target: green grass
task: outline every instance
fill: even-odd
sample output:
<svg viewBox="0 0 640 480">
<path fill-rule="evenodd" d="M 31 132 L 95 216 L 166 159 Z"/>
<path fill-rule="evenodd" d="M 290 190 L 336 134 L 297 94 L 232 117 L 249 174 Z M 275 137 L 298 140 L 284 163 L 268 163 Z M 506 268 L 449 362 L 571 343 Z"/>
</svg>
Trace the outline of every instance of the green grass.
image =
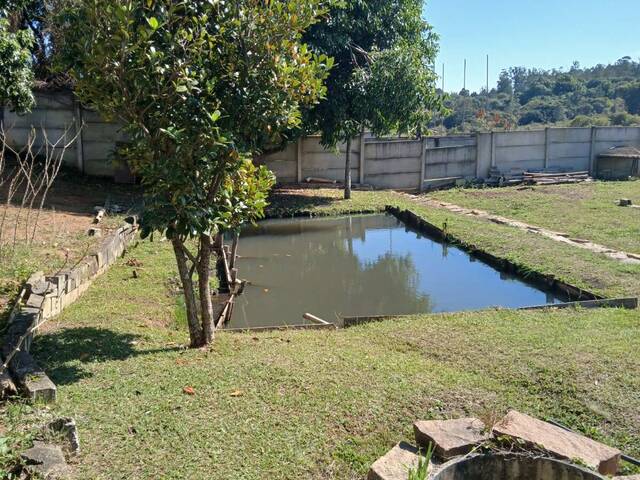
<svg viewBox="0 0 640 480">
<path fill-rule="evenodd" d="M 634 253 L 640 253 L 640 209 L 617 207 L 617 201 L 622 198 L 628 198 L 640 205 L 640 181 L 627 181 L 625 182 L 597 182 L 572 185 L 541 186 L 524 189 L 516 187 L 489 189 L 457 189 L 432 193 L 429 197 L 453 203 L 464 207 L 480 209 L 540 226 L 568 233 L 573 236 L 588 239 L 607 246 Z"/>
<path fill-rule="evenodd" d="M 493 419 L 513 407 L 537 416 L 553 418 L 633 454 L 640 455 L 640 399 L 636 393 L 640 388 L 640 326 L 637 312 L 615 310 L 548 312 L 495 311 L 414 317 L 335 332 L 281 332 L 256 335 L 219 334 L 213 351 L 185 351 L 186 331 L 174 329 L 175 299 L 169 287 L 175 274 L 170 248 L 166 243 L 143 243 L 129 254 L 144 263 L 141 279 L 133 279 L 123 260 L 96 283 L 80 301 L 68 309 L 37 341 L 35 353 L 59 388 L 59 400 L 52 414 L 75 416 L 82 434 L 83 452 L 75 468 L 74 478 L 210 478 L 213 471 L 217 479 L 362 478 L 370 464 L 398 440 L 411 440 L 411 424 L 414 420 L 472 415 Z M 182 392 L 186 385 L 196 389 L 193 397 Z"/>
<path fill-rule="evenodd" d="M 170 245 L 165 242 L 141 242 L 78 301 L 57 318 L 35 342 L 35 355 L 59 387 L 58 402 L 48 414 L 73 416 L 78 423 L 84 450 L 74 465 L 74 478 L 87 478 L 348 479 L 363 478 L 370 464 L 400 440 L 411 440 L 413 420 L 475 415 L 489 422 L 512 408 L 543 418 L 551 418 L 636 456 L 640 456 L 640 323 L 639 312 L 610 309 L 586 311 L 494 311 L 417 316 L 337 331 L 291 331 L 256 334 L 219 334 L 212 351 L 183 349 L 188 339 L 176 290 L 176 269 Z M 332 215 L 381 210 L 387 203 L 409 208 L 438 226 L 446 223 L 450 234 L 534 270 L 554 274 L 564 280 L 610 296 L 640 292 L 640 269 L 524 232 L 443 211 L 415 205 L 407 197 L 385 192 L 355 192 L 353 201 L 339 200 L 340 191 L 326 189 L 303 195 L 275 197 L 270 216 Z M 19 426 L 35 424 L 42 410 L 17 406 L 7 418 L 7 431 L 27 431 Z M 125 261 L 132 257 L 143 263 L 135 280 Z M 28 432 L 11 441 L 23 445 L 31 439 Z M 184 387 L 193 387 L 195 395 L 184 394 Z"/>
</svg>

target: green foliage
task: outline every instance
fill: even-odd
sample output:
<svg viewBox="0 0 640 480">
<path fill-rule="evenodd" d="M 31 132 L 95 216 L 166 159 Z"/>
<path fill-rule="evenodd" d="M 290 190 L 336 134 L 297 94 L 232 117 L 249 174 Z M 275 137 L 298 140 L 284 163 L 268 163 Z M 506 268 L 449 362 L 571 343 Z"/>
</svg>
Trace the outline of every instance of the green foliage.
<svg viewBox="0 0 640 480">
<path fill-rule="evenodd" d="M 5 0 L 0 7 L 0 17 L 8 20 L 9 29 L 13 32 L 25 31 L 31 35 L 32 39 L 28 48 L 32 59 L 34 74 L 37 79 L 49 81 L 54 80 L 51 75 L 50 64 L 55 47 L 55 25 L 51 21 L 56 10 L 69 0 Z"/>
<path fill-rule="evenodd" d="M 359 69 L 354 72 L 354 81 L 358 85 L 361 96 L 356 95 L 355 116 L 362 119 L 362 124 L 366 124 L 375 135 L 384 135 L 390 132 L 412 132 L 430 122 L 432 111 L 440 109 L 441 105 L 434 89 L 435 75 L 431 69 L 425 68 L 423 54 L 419 47 L 402 42 L 387 49 L 372 52 L 370 56 L 370 67 L 366 69 Z"/>
<path fill-rule="evenodd" d="M 408 480 L 427 480 L 429 467 L 433 453 L 434 448 L 432 443 L 429 443 L 429 446 L 426 452 L 424 457 L 420 457 L 418 464 L 415 470 L 411 468 L 408 473 Z"/>
<path fill-rule="evenodd" d="M 30 110 L 34 104 L 32 89 L 34 78 L 32 68 L 30 50 L 34 38 L 29 31 L 21 30 L 14 32 L 10 31 L 9 24 L 7 20 L 0 17 L 0 105 L 7 105 L 11 108 L 21 113 Z"/>
<path fill-rule="evenodd" d="M 312 26 L 304 38 L 313 50 L 336 59 L 328 78 L 326 99 L 306 112 L 305 123 L 307 132 L 321 132 L 324 145 L 333 146 L 354 136 L 367 126 L 379 134 L 420 129 L 429 118 L 429 110 L 438 107 L 434 83 L 436 78 L 430 67 L 437 53 L 437 36 L 433 33 L 430 25 L 422 19 L 422 0 L 357 0 L 342 3 L 331 8 L 325 21 Z"/>
<path fill-rule="evenodd" d="M 626 57 L 611 65 L 598 65 L 592 68 L 582 69 L 576 62 L 569 71 L 557 70 L 548 71 L 516 67 L 502 71 L 496 88 L 489 92 L 475 93 L 462 92 L 450 96 L 445 104 L 452 112 L 441 121 L 444 128 L 455 131 L 474 131 L 490 129 L 509 129 L 539 125 L 599 126 L 606 125 L 636 125 L 640 123 L 636 115 L 640 114 L 640 63 Z"/>
<path fill-rule="evenodd" d="M 281 0 L 266 2 L 245 1 L 231 2 L 151 0 L 145 2 L 112 0 L 80 0 L 64 11 L 58 23 L 64 25 L 59 68 L 69 71 L 76 80 L 76 91 L 83 101 L 94 106 L 105 116 L 119 119 L 126 127 L 132 142 L 127 152 L 135 171 L 142 177 L 146 194 L 144 233 L 155 231 L 185 237 L 237 227 L 238 214 L 249 220 L 257 217 L 264 205 L 264 190 L 272 185 L 272 178 L 262 169 L 250 169 L 242 156 L 255 152 L 268 142 L 277 142 L 281 131 L 300 125 L 300 105 L 314 102 L 324 91 L 322 82 L 332 63 L 326 56 L 313 54 L 301 41 L 301 35 L 324 11 L 324 1 Z"/>
</svg>

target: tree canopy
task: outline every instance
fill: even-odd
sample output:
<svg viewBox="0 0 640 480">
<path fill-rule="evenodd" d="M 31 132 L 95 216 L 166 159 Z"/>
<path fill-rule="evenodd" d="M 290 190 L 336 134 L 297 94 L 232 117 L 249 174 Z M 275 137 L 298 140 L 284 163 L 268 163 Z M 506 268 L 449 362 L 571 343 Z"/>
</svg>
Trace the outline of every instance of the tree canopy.
<svg viewBox="0 0 640 480">
<path fill-rule="evenodd" d="M 340 142 L 347 142 L 349 152 L 351 139 L 366 128 L 379 136 L 394 132 L 420 132 L 430 119 L 433 111 L 439 107 L 435 84 L 436 76 L 431 67 L 437 52 L 437 37 L 427 22 L 422 19 L 423 0 L 355 0 L 336 4 L 331 8 L 324 21 L 313 25 L 303 37 L 313 51 L 334 58 L 335 64 L 326 80 L 327 94 L 322 101 L 305 111 L 305 133 L 321 133 L 324 146 L 334 147 Z M 350 196 L 350 173 L 349 156 L 347 152 L 345 170 L 345 197 Z"/>
<path fill-rule="evenodd" d="M 58 24 L 65 26 L 59 47 L 60 69 L 70 72 L 76 83 L 76 92 L 83 102 L 94 107 L 106 117 L 119 120 L 126 128 L 131 141 L 126 153 L 134 170 L 140 175 L 145 187 L 145 207 L 143 217 L 143 235 L 159 232 L 172 240 L 184 289 L 193 347 L 211 342 L 214 330 L 209 279 L 209 260 L 215 235 L 261 217 L 274 176 L 264 168 L 255 168 L 246 157 L 267 143 L 276 141 L 281 131 L 300 126 L 300 105 L 314 103 L 324 92 L 323 81 L 332 63 L 326 56 L 312 54 L 302 42 L 302 34 L 325 10 L 323 0 L 288 0 L 217 2 L 206 0 L 78 0 L 63 12 Z M 200 306 L 198 310 L 192 283 L 193 270 L 198 272 Z M 189 252 L 190 238 L 197 242 L 196 252 Z"/>
<path fill-rule="evenodd" d="M 20 29 L 16 31 L 10 28 L 10 23 L 6 17 L 0 15 L 0 107 L 5 106 L 22 113 L 31 109 L 34 104 L 34 97 L 32 91 L 34 79 L 30 49 L 33 43 L 33 37 L 30 31 Z"/>
<path fill-rule="evenodd" d="M 640 63 L 625 57 L 610 65 L 599 65 L 589 68 L 582 68 L 576 63 L 568 70 L 540 70 L 515 67 L 502 71 L 496 88 L 469 95 L 462 92 L 450 96 L 446 103 L 452 113 L 441 120 L 445 129 L 457 131 L 473 131 L 492 128 L 509 129 L 539 125 L 588 126 L 640 124 Z"/>
</svg>

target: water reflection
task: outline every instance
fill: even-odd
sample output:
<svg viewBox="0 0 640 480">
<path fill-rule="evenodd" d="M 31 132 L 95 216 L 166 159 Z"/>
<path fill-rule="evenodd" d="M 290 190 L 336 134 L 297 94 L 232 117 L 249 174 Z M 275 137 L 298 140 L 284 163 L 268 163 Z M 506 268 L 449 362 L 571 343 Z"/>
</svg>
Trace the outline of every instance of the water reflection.
<svg viewBox="0 0 640 480">
<path fill-rule="evenodd" d="M 559 300 L 511 276 L 502 274 L 454 247 L 450 247 L 421 236 L 408 229 L 392 216 L 375 215 L 328 219 L 304 219 L 270 220 L 245 230 L 241 236 L 239 265 L 241 277 L 251 281 L 243 296 L 238 301 L 230 327 L 288 325 L 304 323 L 302 316 L 307 311 L 330 321 L 335 321 L 339 316 L 402 314 L 463 310 L 497 305 L 512 307 L 554 302 Z"/>
</svg>

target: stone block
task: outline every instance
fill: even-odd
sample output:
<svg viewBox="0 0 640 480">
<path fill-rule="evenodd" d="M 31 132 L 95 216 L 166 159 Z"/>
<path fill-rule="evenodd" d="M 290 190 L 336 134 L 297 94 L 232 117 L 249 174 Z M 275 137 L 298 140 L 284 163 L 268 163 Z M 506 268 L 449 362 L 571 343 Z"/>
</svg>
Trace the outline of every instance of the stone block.
<svg viewBox="0 0 640 480">
<path fill-rule="evenodd" d="M 569 460 L 578 460 L 587 466 L 605 475 L 612 475 L 617 472 L 621 455 L 620 451 L 581 435 L 571 432 L 516 411 L 512 410 L 498 423 L 492 428 L 495 436 L 507 436 L 519 439 L 530 445 L 534 445 L 547 451 L 558 457 Z"/>
<path fill-rule="evenodd" d="M 45 296 L 49 289 L 49 283 L 43 279 L 32 284 L 27 284 L 30 294 L 35 295 Z"/>
<path fill-rule="evenodd" d="M 27 300 L 26 305 L 28 307 L 39 309 L 43 309 L 42 308 L 45 303 L 46 299 L 43 295 L 31 294 Z"/>
<path fill-rule="evenodd" d="M 38 401 L 51 402 L 55 401 L 57 389 L 55 385 L 27 352 L 23 351 L 19 351 L 13 358 L 9 366 L 12 374 L 19 387 L 31 401 Z"/>
<path fill-rule="evenodd" d="M 38 478 L 59 478 L 67 473 L 68 469 L 67 464 L 62 449 L 58 446 L 39 441 L 35 441 L 33 447 L 23 452 L 21 456 L 25 463 L 29 472 L 38 475 Z"/>
<path fill-rule="evenodd" d="M 420 457 L 416 448 L 402 441 L 386 454 L 374 462 L 369 471 L 367 476 L 367 480 L 407 480 L 409 469 L 415 469 L 417 468 Z"/>
<path fill-rule="evenodd" d="M 0 374 L 0 399 L 5 399 L 17 393 L 17 390 L 15 385 L 7 370 L 3 370 Z"/>
<path fill-rule="evenodd" d="M 414 432 L 417 444 L 426 449 L 430 443 L 434 445 L 434 451 L 437 456 L 446 459 L 469 453 L 474 447 L 491 437 L 490 433 L 486 432 L 484 423 L 478 419 L 474 418 L 464 418 L 460 419 L 448 420 L 418 421 L 414 423 Z"/>
</svg>

